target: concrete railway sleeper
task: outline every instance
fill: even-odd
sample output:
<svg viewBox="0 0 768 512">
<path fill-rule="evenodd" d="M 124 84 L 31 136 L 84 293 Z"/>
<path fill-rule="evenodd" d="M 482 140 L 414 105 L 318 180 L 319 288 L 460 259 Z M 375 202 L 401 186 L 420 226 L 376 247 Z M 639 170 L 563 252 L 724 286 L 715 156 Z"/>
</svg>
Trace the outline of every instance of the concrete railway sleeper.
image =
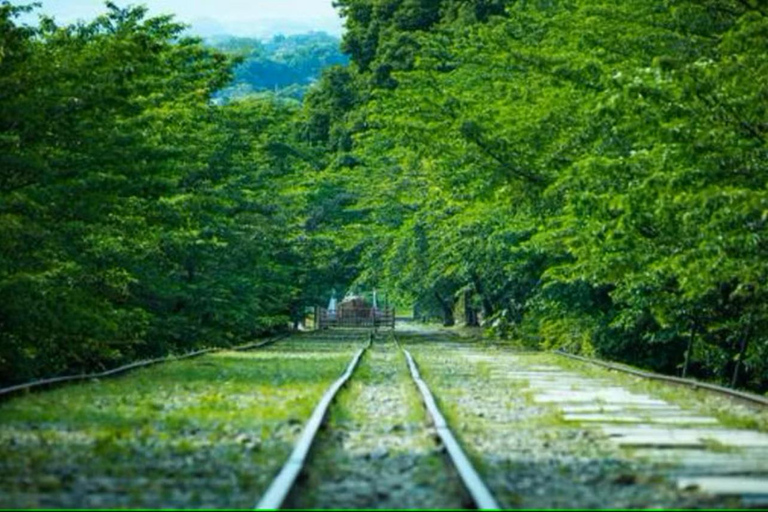
<svg viewBox="0 0 768 512">
<path fill-rule="evenodd" d="M 412 356 L 398 344 L 395 336 L 388 335 L 375 338 L 355 355 L 344 374 L 328 391 L 316 408 L 292 454 L 258 504 L 257 509 L 292 508 L 499 508 L 452 434 L 425 382 L 421 378 Z M 318 429 L 325 417 L 325 429 Z"/>
<path fill-rule="evenodd" d="M 0 401 L 0 508 L 215 508 L 251 508 L 259 495 L 258 508 L 672 508 L 762 506 L 768 505 L 768 411 L 731 403 L 728 398 L 619 373 L 553 354 L 516 352 L 491 342 L 432 331 L 377 335 L 366 330 L 330 331 L 296 335 L 258 351 L 222 351 L 130 372 L 121 379 L 105 379 Z"/>
<path fill-rule="evenodd" d="M 401 342 L 417 357 L 429 383 L 438 396 L 463 445 L 482 470 L 481 475 L 504 508 L 707 508 L 762 507 L 768 506 L 768 412 L 701 388 L 695 391 L 637 375 L 622 374 L 550 353 L 516 352 L 503 345 L 456 335 L 412 332 L 401 335 Z"/>
</svg>

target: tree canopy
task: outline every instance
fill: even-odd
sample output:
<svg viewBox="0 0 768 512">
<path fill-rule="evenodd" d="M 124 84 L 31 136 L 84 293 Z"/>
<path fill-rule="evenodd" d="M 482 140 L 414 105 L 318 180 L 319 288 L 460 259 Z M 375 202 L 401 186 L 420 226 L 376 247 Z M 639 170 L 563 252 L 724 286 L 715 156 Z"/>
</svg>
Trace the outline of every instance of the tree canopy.
<svg viewBox="0 0 768 512">
<path fill-rule="evenodd" d="M 678 1 L 441 2 L 375 1 L 338 1 L 347 21 L 344 43 L 367 94 L 338 122 L 352 140 L 344 160 L 355 164 L 342 171 L 356 175 L 370 225 L 363 277 L 408 292 L 424 308 L 453 321 L 452 313 L 462 306 L 470 324 L 478 317 L 498 333 L 537 347 L 568 347 L 666 371 L 713 377 L 735 384 L 767 389 L 765 324 L 766 248 L 766 173 L 767 109 L 768 20 L 759 3 L 734 0 Z"/>
<path fill-rule="evenodd" d="M 331 290 L 354 285 L 384 289 L 425 316 L 483 325 L 496 334 L 532 348 L 563 347 L 673 373 L 698 376 L 768 391 L 768 309 L 766 305 L 768 194 L 768 10 L 752 0 L 336 0 L 346 25 L 342 44 L 350 65 L 328 67 L 298 105 L 258 97 L 219 106 L 212 98 L 244 71 L 260 78 L 261 68 L 235 68 L 240 42 L 232 40 L 215 50 L 187 37 L 171 17 L 147 18 L 144 8 L 109 8 L 94 22 L 62 27 L 47 18 L 35 29 L 14 22 L 22 8 L 3 2 L 0 18 L 0 366 L 5 381 L 212 343 L 231 343 L 300 317 L 305 306 L 326 302 Z M 264 46 L 253 44 L 246 51 L 261 55 Z"/>
<path fill-rule="evenodd" d="M 61 27 L 44 17 L 38 29 L 17 25 L 13 18 L 25 8 L 3 3 L 0 12 L 0 245 L 0 377 L 6 382 L 66 371 L 78 371 L 205 345 L 231 344 L 285 324 L 298 313 L 296 303 L 306 291 L 300 285 L 314 249 L 301 237 L 306 185 L 313 160 L 294 143 L 296 109 L 270 102 L 246 101 L 215 107 L 211 96 L 232 80 L 233 60 L 183 35 L 184 28 L 169 17 L 147 18 L 144 7 L 121 8 L 108 2 L 106 14 L 91 22 Z"/>
</svg>

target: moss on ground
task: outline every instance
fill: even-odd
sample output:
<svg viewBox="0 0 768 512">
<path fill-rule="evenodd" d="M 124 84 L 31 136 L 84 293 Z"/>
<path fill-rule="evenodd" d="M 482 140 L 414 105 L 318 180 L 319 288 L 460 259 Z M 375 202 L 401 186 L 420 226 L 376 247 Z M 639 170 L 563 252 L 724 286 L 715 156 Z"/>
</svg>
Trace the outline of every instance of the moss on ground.
<svg viewBox="0 0 768 512">
<path fill-rule="evenodd" d="M 463 506 L 465 498 L 457 477 L 436 444 L 421 397 L 410 376 L 405 358 L 393 342 L 385 334 L 381 334 L 366 354 L 346 387 L 340 392 L 329 413 L 328 422 L 315 445 L 301 486 L 293 493 L 290 505 L 302 508 L 453 508 Z"/>
<path fill-rule="evenodd" d="M 0 507 L 252 507 L 292 449 L 293 443 L 320 396 L 344 369 L 359 342 L 297 336 L 253 352 L 223 352 L 183 361 L 171 362 L 135 371 L 117 378 L 78 384 L 16 398 L 0 404 Z"/>
</svg>

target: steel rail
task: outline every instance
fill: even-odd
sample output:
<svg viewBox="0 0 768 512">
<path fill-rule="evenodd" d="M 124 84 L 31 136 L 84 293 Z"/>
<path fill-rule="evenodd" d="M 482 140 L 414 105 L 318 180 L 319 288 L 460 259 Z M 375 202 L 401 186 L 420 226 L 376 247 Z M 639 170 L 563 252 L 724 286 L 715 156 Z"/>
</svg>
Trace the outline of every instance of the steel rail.
<svg viewBox="0 0 768 512">
<path fill-rule="evenodd" d="M 283 504 L 305 463 L 313 442 L 332 402 L 338 392 L 346 383 L 352 375 L 362 356 L 372 343 L 372 335 L 369 334 L 368 343 L 356 352 L 345 371 L 326 391 L 311 415 L 302 432 L 290 456 L 255 507 L 256 510 L 279 509 Z"/>
<path fill-rule="evenodd" d="M 0 389 L 0 400 L 7 398 L 15 394 L 66 383 L 94 379 L 116 376 L 134 369 L 146 367 L 166 362 L 178 361 L 224 350 L 245 351 L 265 346 L 285 338 L 291 334 L 282 334 L 261 342 L 251 343 L 233 348 L 215 347 L 198 350 L 184 354 L 139 361 L 102 372 L 56 377 L 24 383 Z"/>
<path fill-rule="evenodd" d="M 478 509 L 485 510 L 496 510 L 501 508 L 489 490 L 454 436 L 445 418 L 437 405 L 433 395 L 426 383 L 421 377 L 416 362 L 409 352 L 399 342 L 393 333 L 394 341 L 404 354 L 406 358 L 411 375 L 419 390 L 427 410 L 431 417 L 434 427 L 462 481 Z"/>
<path fill-rule="evenodd" d="M 754 404 L 762 406 L 768 406 L 768 398 L 753 394 L 691 379 L 665 375 L 639 370 L 623 365 L 599 360 L 568 353 L 557 349 L 554 353 L 561 356 L 587 363 L 649 379 L 662 381 L 682 385 L 688 386 L 695 389 L 701 388 Z"/>
</svg>

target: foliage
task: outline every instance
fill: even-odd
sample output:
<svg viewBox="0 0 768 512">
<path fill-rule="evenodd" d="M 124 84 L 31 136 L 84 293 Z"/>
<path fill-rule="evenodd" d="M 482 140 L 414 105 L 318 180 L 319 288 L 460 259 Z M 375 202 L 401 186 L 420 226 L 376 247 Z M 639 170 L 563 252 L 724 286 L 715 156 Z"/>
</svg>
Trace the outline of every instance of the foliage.
<svg viewBox="0 0 768 512">
<path fill-rule="evenodd" d="M 759 4 L 734 0 L 683 1 L 616 1 L 506 2 L 503 7 L 485 2 L 432 2 L 339 0 L 347 30 L 343 40 L 361 84 L 367 84 L 354 107 L 335 122 L 352 137 L 352 145 L 332 148 L 355 165 L 346 171 L 360 182 L 358 197 L 370 225 L 361 280 L 406 291 L 425 310 L 441 314 L 458 302 L 464 305 L 467 323 L 479 316 L 487 326 L 506 336 L 523 336 L 529 345 L 583 350 L 661 370 L 709 377 L 762 390 L 768 389 L 766 322 L 766 159 L 768 128 L 765 75 L 768 70 L 768 19 Z"/>
<path fill-rule="evenodd" d="M 255 98 L 219 106 L 210 100 L 232 77 L 234 61 L 185 37 L 171 18 L 144 19 L 144 10 L 109 7 L 108 14 L 92 23 L 60 28 L 48 19 L 36 30 L 13 23 L 20 8 L 3 3 L 0 20 L 0 241 L 0 363 L 4 381 L 207 343 L 227 343 L 303 315 L 304 306 L 326 302 L 333 287 L 339 293 L 352 283 L 416 305 L 419 315 L 482 324 L 504 337 L 515 337 L 529 347 L 565 347 L 665 371 L 710 378 L 763 391 L 768 390 L 766 282 L 768 278 L 766 163 L 768 159 L 768 14 L 759 2 L 740 0 L 560 0 L 336 0 L 347 27 L 342 43 L 351 65 L 329 67 L 307 91 L 302 105 Z M 292 39 L 263 44 L 237 40 L 221 43 L 227 52 L 260 60 Z M 331 63 L 323 42 L 295 62 Z"/>
<path fill-rule="evenodd" d="M 232 60 L 183 35 L 183 27 L 168 17 L 146 19 L 144 7 L 122 9 L 110 3 L 106 14 L 93 22 L 61 27 L 45 17 L 36 29 L 15 25 L 14 18 L 22 9 L 3 2 L 0 12 L 2 23 L 0 134 L 0 381 L 11 382 L 49 374 L 86 370 L 203 345 L 230 344 L 286 324 L 299 291 L 295 284 L 302 271 L 297 233 L 304 199 L 295 176 L 310 165 L 291 144 L 295 108 L 249 100 L 219 108 L 211 103 L 212 94 L 231 80 Z"/>
</svg>

